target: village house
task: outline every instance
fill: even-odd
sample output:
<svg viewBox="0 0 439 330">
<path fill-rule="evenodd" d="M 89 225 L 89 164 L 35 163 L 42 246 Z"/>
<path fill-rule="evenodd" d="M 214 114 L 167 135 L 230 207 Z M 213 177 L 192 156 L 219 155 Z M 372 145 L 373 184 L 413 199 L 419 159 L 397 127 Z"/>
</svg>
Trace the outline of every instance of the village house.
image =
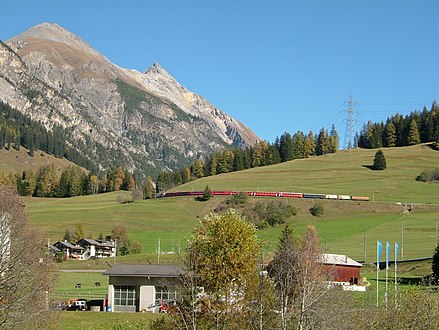
<svg viewBox="0 0 439 330">
<path fill-rule="evenodd" d="M 79 260 L 84 260 L 84 250 L 85 250 L 82 246 L 75 244 L 70 243 L 66 241 L 59 241 L 54 244 L 54 248 L 55 247 L 63 252 L 64 252 L 66 260 L 70 258 L 74 259 Z"/>
<path fill-rule="evenodd" d="M 108 310 L 114 311 L 135 312 L 158 312 L 160 307 L 163 307 L 166 303 L 170 303 L 178 300 L 179 293 L 178 288 L 181 283 L 182 270 L 178 265 L 162 264 L 144 264 L 140 265 L 118 264 L 113 267 L 102 274 L 109 276 L 108 299 Z"/>
<path fill-rule="evenodd" d="M 52 246 L 58 249 L 64 253 L 66 259 L 87 260 L 91 258 L 101 258 L 114 257 L 116 252 L 116 246 L 114 241 L 99 240 L 91 239 L 82 239 L 74 244 L 70 243 L 66 241 L 58 241 Z"/>
<path fill-rule="evenodd" d="M 84 259 L 94 258 L 98 258 L 115 257 L 115 252 L 116 247 L 114 241 L 109 241 L 96 239 L 84 239 L 79 240 L 76 244 L 81 246 L 85 248 L 85 252 Z"/>
</svg>

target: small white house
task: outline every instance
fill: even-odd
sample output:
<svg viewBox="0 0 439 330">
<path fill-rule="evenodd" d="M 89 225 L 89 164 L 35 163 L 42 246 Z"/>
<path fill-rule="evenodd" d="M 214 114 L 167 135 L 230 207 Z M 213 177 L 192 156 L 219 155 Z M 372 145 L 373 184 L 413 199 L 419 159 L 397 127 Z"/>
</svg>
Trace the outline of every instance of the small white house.
<svg viewBox="0 0 439 330">
<path fill-rule="evenodd" d="M 162 302 L 169 302 L 177 300 L 179 293 L 178 288 L 181 284 L 181 279 L 183 272 L 179 266 L 167 264 L 144 264 L 140 265 L 118 264 L 102 274 L 109 276 L 108 299 L 108 306 L 110 311 L 139 312 L 157 312 Z"/>
<path fill-rule="evenodd" d="M 96 239 L 80 239 L 76 244 L 81 246 L 85 249 L 84 254 L 84 259 L 95 258 L 100 258 L 115 257 L 115 251 L 116 247 L 114 241 L 109 241 Z"/>
</svg>

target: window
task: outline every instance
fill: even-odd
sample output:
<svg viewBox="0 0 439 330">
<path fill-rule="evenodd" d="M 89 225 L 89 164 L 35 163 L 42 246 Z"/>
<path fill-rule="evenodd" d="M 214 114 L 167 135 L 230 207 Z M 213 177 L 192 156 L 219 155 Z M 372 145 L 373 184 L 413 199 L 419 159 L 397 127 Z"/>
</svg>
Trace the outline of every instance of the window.
<svg viewBox="0 0 439 330">
<path fill-rule="evenodd" d="M 136 288 L 133 286 L 115 286 L 114 291 L 114 303 L 115 305 L 126 306 L 135 306 L 136 304 Z"/>
<path fill-rule="evenodd" d="M 164 302 L 173 302 L 177 301 L 179 297 L 179 293 L 176 289 L 171 287 L 171 288 L 164 286 L 156 286 L 156 292 L 155 301 L 156 305 L 161 305 L 163 301 Z"/>
</svg>

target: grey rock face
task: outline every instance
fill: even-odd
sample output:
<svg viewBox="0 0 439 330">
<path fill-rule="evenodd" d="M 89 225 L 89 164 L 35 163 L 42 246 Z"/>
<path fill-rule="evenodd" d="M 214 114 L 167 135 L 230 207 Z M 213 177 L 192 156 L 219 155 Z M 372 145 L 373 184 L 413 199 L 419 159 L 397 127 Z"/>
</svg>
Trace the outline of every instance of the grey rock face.
<svg viewBox="0 0 439 330">
<path fill-rule="evenodd" d="M 67 138 L 71 147 L 86 152 L 87 156 L 103 170 L 116 163 L 122 164 L 132 171 L 136 170 L 143 174 L 156 174 L 159 170 L 178 168 L 197 158 L 224 147 L 233 145 L 243 147 L 251 145 L 259 138 L 242 123 L 232 118 L 212 105 L 206 100 L 182 86 L 158 64 L 154 64 L 144 73 L 118 67 L 78 37 L 55 24 L 43 23 L 0 45 L 0 100 L 41 122 L 49 129 L 56 123 L 72 133 Z M 102 149 L 109 151 L 103 155 Z"/>
</svg>

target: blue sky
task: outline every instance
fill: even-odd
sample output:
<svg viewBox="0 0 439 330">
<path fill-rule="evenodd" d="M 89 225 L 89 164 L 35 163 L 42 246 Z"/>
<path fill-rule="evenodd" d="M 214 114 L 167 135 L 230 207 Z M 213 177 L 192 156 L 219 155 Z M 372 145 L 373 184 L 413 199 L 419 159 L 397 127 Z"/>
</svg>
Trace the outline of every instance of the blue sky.
<svg viewBox="0 0 439 330">
<path fill-rule="evenodd" d="M 439 46 L 438 1 L 389 0 L 383 1 L 332 0 L 274 1 L 180 1 L 131 1 L 82 1 L 40 1 L 22 0 L 19 4 L 9 1 L 2 4 L 2 14 L 0 39 L 5 41 L 33 26 L 46 21 L 56 23 L 78 35 L 119 66 L 145 71 L 154 62 L 158 62 L 183 85 L 204 97 L 217 107 L 248 125 L 258 136 L 272 142 L 285 131 L 293 133 L 299 130 L 316 132 L 322 127 L 328 128 L 335 123 L 343 142 L 345 126 L 343 110 L 350 93 L 357 103 L 356 109 L 359 113 L 357 130 L 365 120 L 380 121 L 397 112 L 406 114 L 425 105 L 430 108 L 432 101 L 439 98 Z"/>
</svg>

